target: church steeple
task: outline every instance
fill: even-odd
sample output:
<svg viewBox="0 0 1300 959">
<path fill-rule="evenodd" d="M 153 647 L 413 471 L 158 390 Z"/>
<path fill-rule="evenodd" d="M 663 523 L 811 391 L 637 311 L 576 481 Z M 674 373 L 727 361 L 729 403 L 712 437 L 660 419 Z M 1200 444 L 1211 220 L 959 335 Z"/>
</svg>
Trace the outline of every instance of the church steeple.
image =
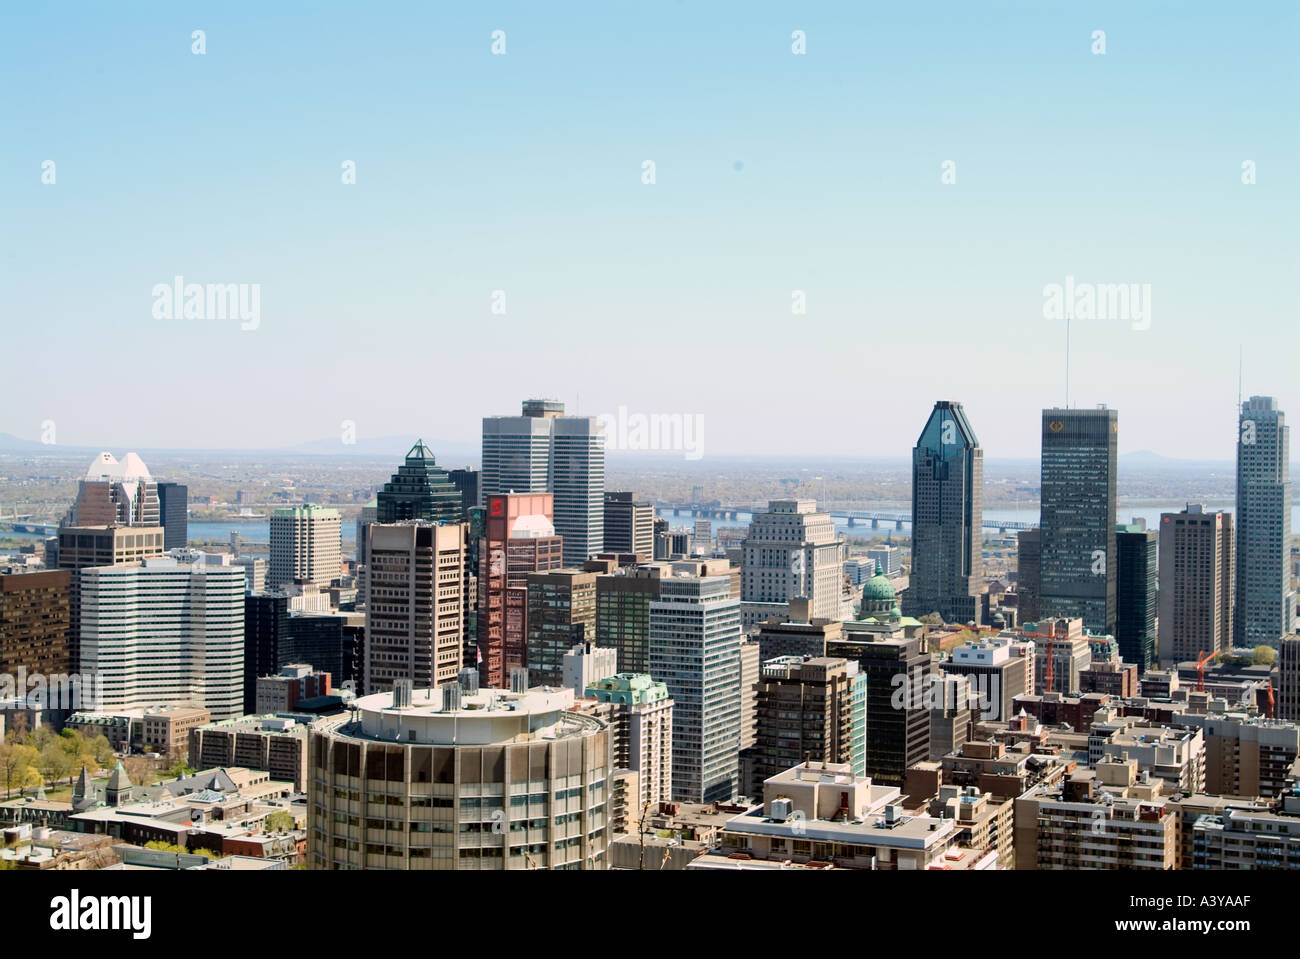
<svg viewBox="0 0 1300 959">
<path fill-rule="evenodd" d="M 89 779 L 86 765 L 83 763 L 81 770 L 73 789 L 72 797 L 74 804 L 87 797 L 90 789 L 89 783 Z"/>
<path fill-rule="evenodd" d="M 120 759 L 108 781 L 105 792 L 106 805 L 119 806 L 123 800 L 130 801 L 133 785 L 126 772 Z"/>
</svg>

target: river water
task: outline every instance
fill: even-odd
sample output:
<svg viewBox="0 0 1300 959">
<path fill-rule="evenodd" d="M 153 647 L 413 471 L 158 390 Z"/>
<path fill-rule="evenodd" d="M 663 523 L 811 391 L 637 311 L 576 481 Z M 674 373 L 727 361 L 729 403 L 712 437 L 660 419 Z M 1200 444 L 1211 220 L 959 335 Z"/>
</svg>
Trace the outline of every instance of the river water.
<svg viewBox="0 0 1300 959">
<path fill-rule="evenodd" d="M 244 521 L 189 522 L 188 537 L 191 541 L 228 542 L 231 532 L 236 532 L 246 544 L 269 544 L 269 521 Z M 1179 512 L 1187 505 L 1182 501 L 1157 505 L 1127 506 L 1121 501 L 1118 511 L 1119 522 L 1125 523 L 1144 518 L 1149 529 L 1157 529 L 1161 512 Z M 1020 523 L 1036 523 L 1039 518 L 1037 506 L 1021 509 L 986 509 L 983 514 L 986 522 L 1003 520 Z M 873 531 L 870 522 L 860 522 L 850 528 L 846 520 L 836 519 L 836 528 L 841 533 L 858 537 L 884 536 L 895 531 L 894 523 L 883 521 Z M 667 520 L 673 529 L 693 529 L 695 518 L 685 511 L 676 517 L 670 510 L 656 510 L 656 516 Z M 741 512 L 736 520 L 710 518 L 713 535 L 721 528 L 747 526 L 752 518 L 751 514 Z M 342 544 L 345 551 L 355 549 L 355 522 L 342 523 Z M 907 516 L 910 512 L 910 507 L 893 504 L 876 507 L 870 511 Z M 1205 503 L 1206 508 L 1231 511 L 1236 507 L 1232 501 Z M 1300 506 L 1293 508 L 1292 532 L 1300 532 Z M 10 534 L 23 538 L 37 539 L 42 537 Z M 911 524 L 905 523 L 902 533 L 907 534 Z"/>
</svg>

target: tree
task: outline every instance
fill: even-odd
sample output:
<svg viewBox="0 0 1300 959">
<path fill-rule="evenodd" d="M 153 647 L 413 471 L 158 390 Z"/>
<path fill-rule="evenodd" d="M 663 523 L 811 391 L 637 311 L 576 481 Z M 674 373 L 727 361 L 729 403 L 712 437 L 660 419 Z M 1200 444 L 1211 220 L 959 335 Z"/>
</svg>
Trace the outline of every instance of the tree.
<svg viewBox="0 0 1300 959">
<path fill-rule="evenodd" d="M 52 740 L 40 750 L 37 767 L 46 782 L 53 783 L 67 776 L 71 778 L 72 759 L 59 742 Z"/>
<path fill-rule="evenodd" d="M 91 746 L 82 733 L 76 730 L 65 729 L 55 741 L 65 754 L 68 761 L 67 775 L 70 785 L 83 766 L 87 768 L 88 773 L 92 775 L 98 771 L 99 766 Z"/>
<path fill-rule="evenodd" d="M 919 622 L 928 625 L 944 625 L 943 619 L 937 611 L 919 617 Z"/>
<path fill-rule="evenodd" d="M 128 777 L 133 784 L 147 785 L 151 784 L 158 778 L 153 762 L 142 757 L 132 756 L 123 759 L 122 764 Z"/>
<path fill-rule="evenodd" d="M 646 820 L 650 805 L 648 800 L 643 802 L 641 810 L 641 815 L 638 825 L 638 835 L 640 845 L 638 870 L 644 870 L 645 837 L 647 831 Z"/>
<path fill-rule="evenodd" d="M 89 742 L 91 753 L 97 765 L 102 768 L 113 765 L 115 758 L 115 754 L 111 744 L 104 735 L 100 734 Z"/>
<path fill-rule="evenodd" d="M 1265 645 L 1258 645 L 1254 648 L 1253 655 L 1253 663 L 1257 665 L 1272 665 L 1275 661 L 1275 651 L 1273 647 Z"/>
<path fill-rule="evenodd" d="M 146 849 L 176 853 L 185 853 L 187 850 L 176 844 L 158 840 L 145 842 L 144 846 Z"/>
<path fill-rule="evenodd" d="M 293 830 L 296 826 L 296 822 L 291 813 L 283 810 L 278 810 L 269 814 L 266 818 L 265 826 L 268 831 L 288 831 Z"/>
<path fill-rule="evenodd" d="M 21 790 L 30 786 L 40 786 L 41 776 L 37 768 L 40 758 L 39 752 L 32 747 L 15 741 L 0 745 L 0 774 L 4 780 L 6 798 L 14 788 Z"/>
</svg>

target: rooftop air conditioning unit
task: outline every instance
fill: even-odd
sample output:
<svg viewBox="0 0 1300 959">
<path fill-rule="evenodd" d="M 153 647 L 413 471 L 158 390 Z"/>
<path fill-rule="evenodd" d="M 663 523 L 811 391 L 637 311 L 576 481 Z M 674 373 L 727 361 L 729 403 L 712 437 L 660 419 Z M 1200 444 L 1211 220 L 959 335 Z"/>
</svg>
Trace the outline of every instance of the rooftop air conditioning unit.
<svg viewBox="0 0 1300 959">
<path fill-rule="evenodd" d="M 793 805 L 791 800 L 787 798 L 780 798 L 772 801 L 771 806 L 771 818 L 778 821 L 784 822 L 789 819 L 793 811 Z"/>
<path fill-rule="evenodd" d="M 452 683 L 442 687 L 443 711 L 452 711 L 459 710 L 461 706 L 461 699 L 462 687 L 457 683 Z"/>
<path fill-rule="evenodd" d="M 411 707 L 412 698 L 412 684 L 410 680 L 403 679 L 399 679 L 395 681 L 392 692 L 393 696 L 392 703 L 393 707 L 398 709 Z"/>
</svg>

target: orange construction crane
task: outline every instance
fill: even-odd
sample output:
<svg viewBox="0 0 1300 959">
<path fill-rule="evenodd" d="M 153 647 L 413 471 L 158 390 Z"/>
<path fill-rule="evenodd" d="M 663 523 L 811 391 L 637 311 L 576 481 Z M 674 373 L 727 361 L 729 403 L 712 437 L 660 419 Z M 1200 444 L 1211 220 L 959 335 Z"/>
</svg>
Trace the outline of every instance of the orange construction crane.
<svg viewBox="0 0 1300 959">
<path fill-rule="evenodd" d="M 1207 654 L 1203 651 L 1199 651 L 1196 667 L 1198 676 L 1197 689 L 1198 692 L 1204 692 L 1204 677 L 1206 664 L 1218 654 L 1213 651 Z"/>
<path fill-rule="evenodd" d="M 1047 640 L 1045 644 L 1046 650 L 1046 670 L 1045 681 L 1046 689 L 1050 692 L 1054 680 L 1053 641 L 1064 638 L 1053 633 L 1031 633 L 995 627 L 977 626 L 973 624 L 964 624 L 961 628 L 978 633 L 992 632 L 1000 634 L 1006 632 L 1012 632 L 1016 638 L 1027 638 Z"/>
</svg>

